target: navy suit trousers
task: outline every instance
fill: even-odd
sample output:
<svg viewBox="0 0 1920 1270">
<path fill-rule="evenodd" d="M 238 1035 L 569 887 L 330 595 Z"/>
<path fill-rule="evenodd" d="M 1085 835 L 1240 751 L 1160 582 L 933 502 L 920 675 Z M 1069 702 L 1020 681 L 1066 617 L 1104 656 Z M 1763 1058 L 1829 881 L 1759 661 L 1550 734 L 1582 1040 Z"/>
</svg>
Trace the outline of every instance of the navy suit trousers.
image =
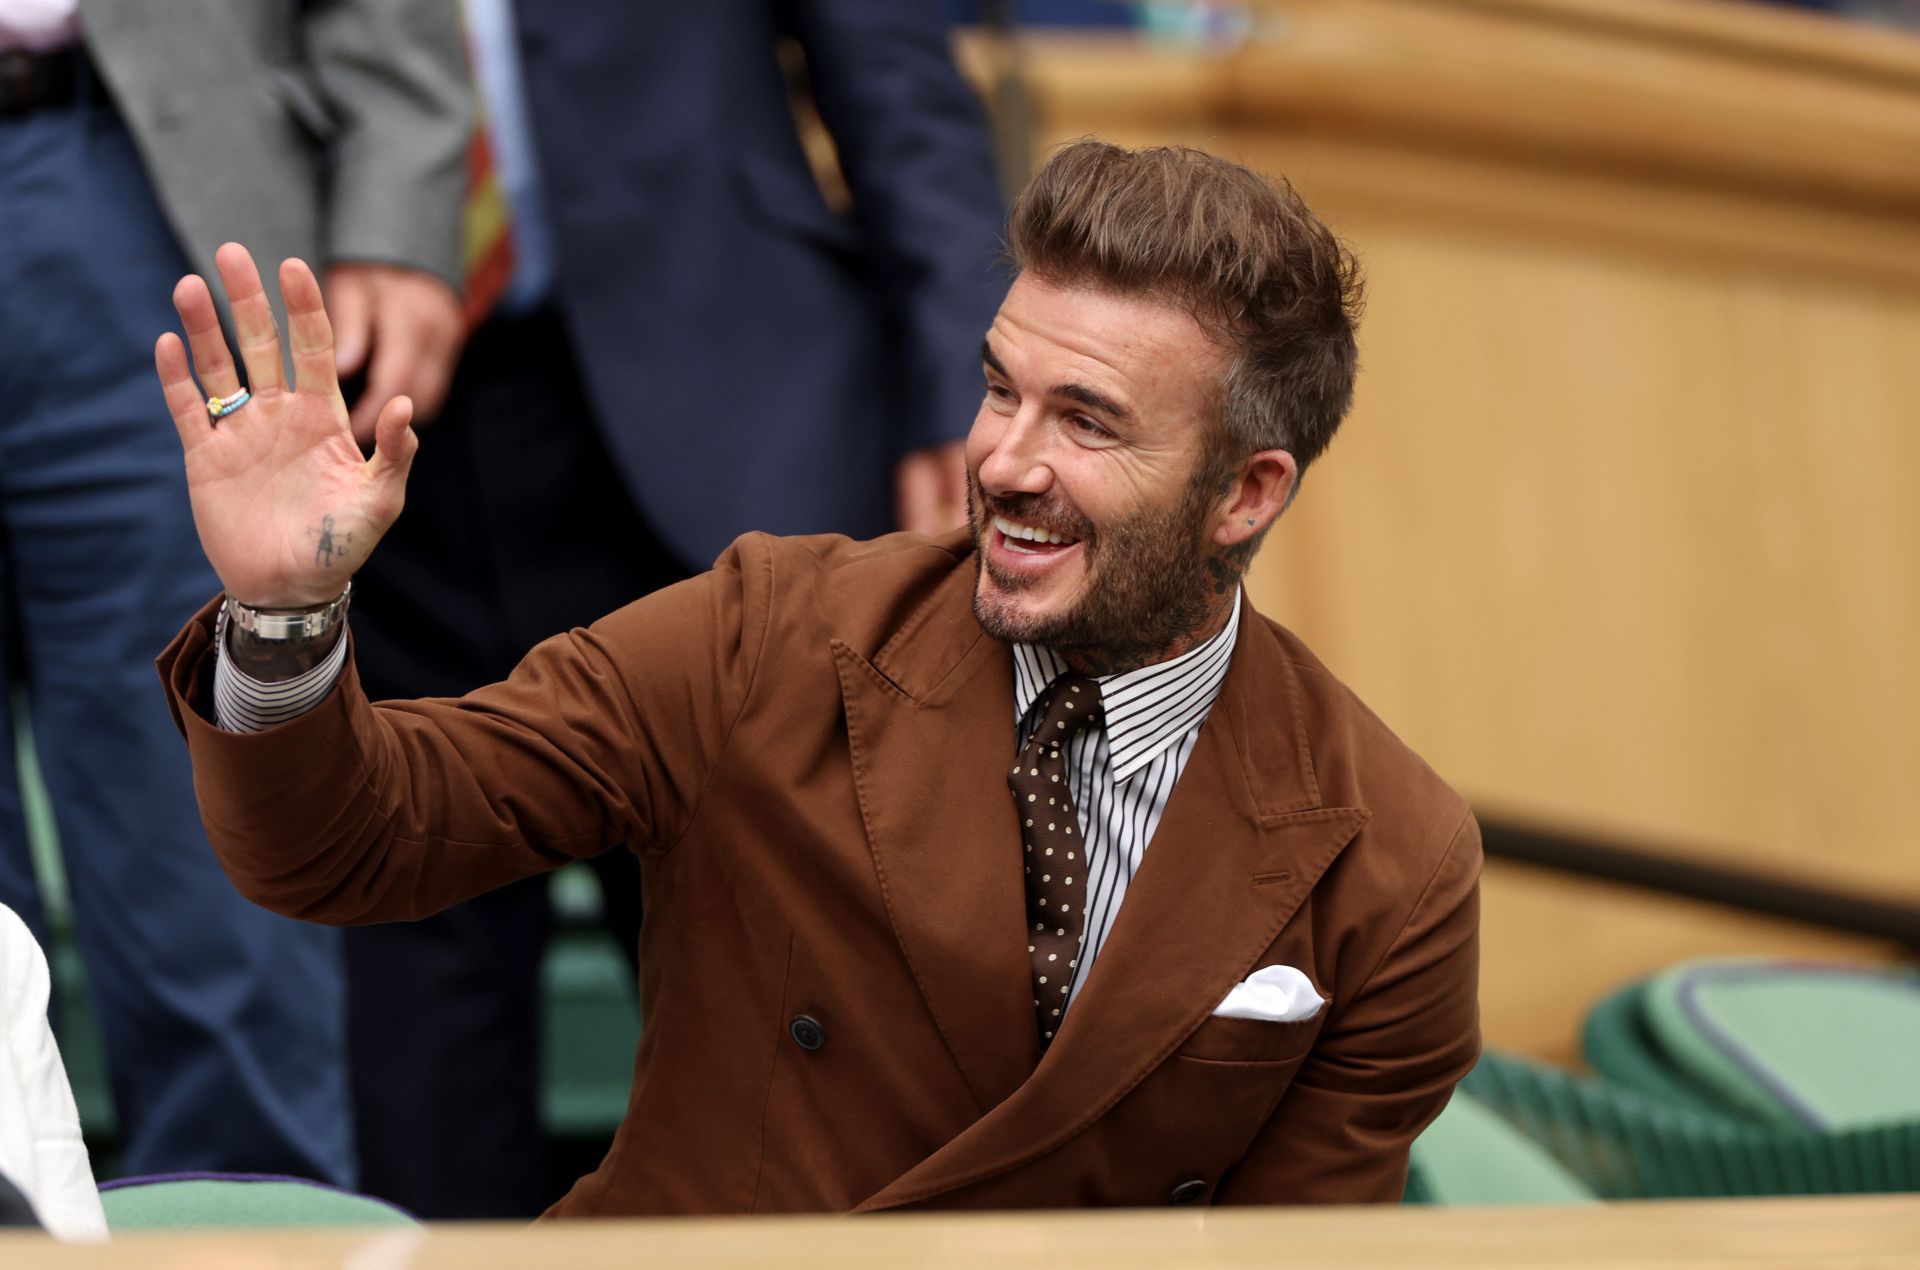
<svg viewBox="0 0 1920 1270">
<path fill-rule="evenodd" d="M 350 1186 L 355 1182 L 344 1046 L 343 972 L 338 932 L 279 918 L 242 900 L 224 876 L 201 829 L 186 750 L 172 724 L 152 660 L 218 584 L 200 551 L 191 520 L 179 443 L 155 380 L 151 351 L 158 332 L 177 326 L 169 295 L 185 265 L 127 131 L 95 84 L 76 103 L 0 120 L 0 665 L 0 900 L 19 911 L 45 944 L 47 929 L 28 851 L 16 771 L 14 704 L 24 701 L 53 804 L 73 900 L 74 926 L 105 1042 L 126 1173 L 214 1170 L 288 1173 Z"/>
<path fill-rule="evenodd" d="M 478 329 L 465 350 L 444 411 L 423 432 L 404 511 L 357 578 L 351 628 L 362 682 L 371 697 L 452 696 L 503 678 L 537 641 L 603 616 L 689 572 L 634 508 L 606 451 L 580 381 L 570 338 L 557 314 L 544 310 L 516 317 L 497 316 Z M 542 1037 L 541 967 L 549 933 L 547 879 L 521 881 L 424 920 L 347 930 L 352 1071 L 363 1188 L 431 1220 L 531 1218 L 559 1196 L 550 1186 L 540 1112 Z M 640 899 L 637 860 L 618 849 L 594 861 L 606 895 L 607 923 L 629 957 L 637 956 Z"/>
</svg>

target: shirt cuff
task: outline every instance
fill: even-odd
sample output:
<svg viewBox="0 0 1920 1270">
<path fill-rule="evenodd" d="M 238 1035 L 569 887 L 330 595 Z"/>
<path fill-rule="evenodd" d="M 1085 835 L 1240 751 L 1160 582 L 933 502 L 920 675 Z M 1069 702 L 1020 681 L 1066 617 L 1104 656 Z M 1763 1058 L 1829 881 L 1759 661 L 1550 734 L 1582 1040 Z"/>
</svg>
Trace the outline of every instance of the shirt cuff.
<svg viewBox="0 0 1920 1270">
<path fill-rule="evenodd" d="M 213 691 L 215 723 L 223 730 L 238 733 L 259 732 L 290 721 L 312 710 L 330 693 L 344 668 L 348 649 L 344 628 L 323 661 L 292 679 L 273 682 L 259 681 L 235 667 L 227 654 L 228 617 L 224 604 L 217 614 L 215 638 L 216 660 Z"/>
</svg>

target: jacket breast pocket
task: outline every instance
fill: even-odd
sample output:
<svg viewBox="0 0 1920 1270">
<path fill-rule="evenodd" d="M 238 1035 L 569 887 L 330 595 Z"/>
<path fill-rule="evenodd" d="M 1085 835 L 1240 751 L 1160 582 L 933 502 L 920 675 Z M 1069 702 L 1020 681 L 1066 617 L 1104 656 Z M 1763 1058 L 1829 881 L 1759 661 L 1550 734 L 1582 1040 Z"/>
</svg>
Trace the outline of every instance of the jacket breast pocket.
<svg viewBox="0 0 1920 1270">
<path fill-rule="evenodd" d="M 1310 1018 L 1283 1022 L 1210 1015 L 1176 1052 L 1178 1057 L 1206 1063 L 1240 1063 L 1277 1064 L 1299 1059 L 1309 1051 L 1329 1012 L 1330 1004 Z"/>
<path fill-rule="evenodd" d="M 1286 1023 L 1213 1016 L 1206 1019 L 1173 1054 L 1110 1113 L 1101 1126 L 1100 1138 L 1119 1159 L 1138 1160 L 1137 1142 L 1153 1143 L 1152 1186 L 1143 1187 L 1137 1171 L 1113 1176 L 1098 1192 L 1098 1203 L 1153 1204 L 1165 1202 L 1166 1186 L 1185 1178 L 1201 1178 L 1213 1187 L 1244 1156 L 1264 1125 L 1270 1120 L 1308 1056 L 1326 1018 L 1325 1008 L 1313 1018 Z"/>
</svg>

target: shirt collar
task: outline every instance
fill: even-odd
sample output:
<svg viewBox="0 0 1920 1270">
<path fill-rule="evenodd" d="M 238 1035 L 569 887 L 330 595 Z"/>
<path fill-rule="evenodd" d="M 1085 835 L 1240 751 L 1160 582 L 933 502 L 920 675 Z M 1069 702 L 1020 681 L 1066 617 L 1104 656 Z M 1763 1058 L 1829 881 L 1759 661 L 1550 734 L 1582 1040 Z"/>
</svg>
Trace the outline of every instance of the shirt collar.
<svg viewBox="0 0 1920 1270">
<path fill-rule="evenodd" d="M 1242 601 L 1237 588 L 1228 621 L 1218 633 L 1176 658 L 1096 679 L 1100 685 L 1112 779 L 1117 785 L 1128 780 L 1205 719 L 1220 692 L 1235 644 Z M 1069 669 L 1062 657 L 1047 646 L 1018 643 L 1013 645 L 1015 714 L 1016 728 L 1047 685 Z"/>
</svg>

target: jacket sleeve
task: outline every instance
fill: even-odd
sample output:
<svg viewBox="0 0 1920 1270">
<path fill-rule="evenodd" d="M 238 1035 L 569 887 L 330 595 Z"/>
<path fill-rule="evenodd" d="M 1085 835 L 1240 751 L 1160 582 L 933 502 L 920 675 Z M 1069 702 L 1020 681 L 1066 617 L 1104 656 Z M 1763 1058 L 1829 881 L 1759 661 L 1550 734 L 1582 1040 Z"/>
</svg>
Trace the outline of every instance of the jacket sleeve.
<svg viewBox="0 0 1920 1270">
<path fill-rule="evenodd" d="M 1457 828 L 1435 872 L 1361 994 L 1330 1023 L 1268 1123 L 1215 1193 L 1218 1204 L 1272 1204 L 1398 1202 L 1406 1184 L 1410 1144 L 1444 1107 L 1455 1084 L 1472 1068 L 1479 1054 L 1478 979 L 1478 882 L 1482 850 L 1477 826 L 1470 815 Z"/>
<path fill-rule="evenodd" d="M 587 628 L 550 638 L 531 651 L 507 680 L 459 698 L 369 704 L 350 662 L 332 692 L 314 709 L 280 726 L 253 733 L 224 732 L 207 718 L 215 606 L 204 609 L 159 659 L 176 720 L 188 741 L 203 821 L 221 863 L 242 895 L 284 915 L 333 924 L 414 920 L 515 880 L 624 843 L 645 854 L 667 851 L 690 820 L 744 703 L 762 648 L 773 571 L 766 546 L 751 538 L 735 544 L 710 573 L 650 595 Z"/>
<path fill-rule="evenodd" d="M 948 26 L 931 0 L 786 0 L 786 17 L 806 56 L 814 97 L 836 146 L 858 219 L 872 247 L 894 325 L 900 336 L 907 407 L 895 439 L 899 452 L 964 437 L 982 397 L 977 348 L 1005 292 L 1007 280 L 999 260 L 1005 213 L 980 103 L 953 63 Z"/>
<path fill-rule="evenodd" d="M 458 287 L 461 280 L 461 215 L 466 186 L 466 154 L 473 124 L 471 84 L 458 5 L 450 0 L 310 0 L 299 6 L 300 42 L 312 78 L 337 129 L 332 142 L 324 248 L 329 259 L 395 264 L 428 271 Z"/>
</svg>

